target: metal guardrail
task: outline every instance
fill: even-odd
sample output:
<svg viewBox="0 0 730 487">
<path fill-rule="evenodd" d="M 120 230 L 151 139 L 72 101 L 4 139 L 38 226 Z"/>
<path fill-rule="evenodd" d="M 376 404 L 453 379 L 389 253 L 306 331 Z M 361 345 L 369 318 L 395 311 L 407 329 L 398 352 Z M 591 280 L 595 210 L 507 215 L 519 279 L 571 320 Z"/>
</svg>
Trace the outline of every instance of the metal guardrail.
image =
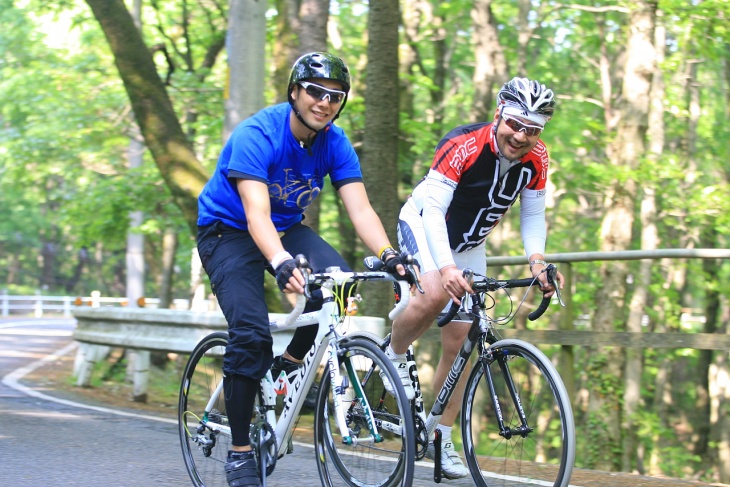
<svg viewBox="0 0 730 487">
<path fill-rule="evenodd" d="M 545 259 L 552 263 L 567 263 L 624 260 L 642 260 L 646 259 L 653 260 L 666 258 L 671 259 L 730 259 L 730 249 L 657 249 L 655 250 L 638 250 L 603 252 L 584 252 L 549 254 L 545 254 Z M 527 260 L 525 256 L 487 256 L 487 265 L 517 265 L 522 264 L 527 265 Z"/>
<path fill-rule="evenodd" d="M 203 312 L 162 309 L 100 307 L 101 308 L 75 307 L 72 312 L 78 323 L 72 337 L 81 344 L 78 350 L 74 368 L 77 385 L 89 386 L 94 363 L 105 358 L 111 348 L 126 348 L 134 351 L 133 365 L 134 373 L 134 397 L 146 397 L 146 389 L 149 366 L 149 354 L 153 351 L 180 353 L 190 353 L 200 340 L 213 331 L 228 331 L 226 320 L 221 312 Z M 356 316 L 347 318 L 339 331 L 360 330 L 384 336 L 385 319 L 377 317 Z M 294 334 L 292 329 L 272 333 L 274 354 L 282 354 Z M 270 313 L 270 321 L 284 318 L 284 314 Z M 316 340 L 321 339 L 328 330 L 321 326 Z"/>
<path fill-rule="evenodd" d="M 62 296 L 46 296 L 39 293 L 32 295 L 10 295 L 5 289 L 0 294 L 0 317 L 7 317 L 13 314 L 32 314 L 36 318 L 42 318 L 46 313 L 61 314 L 65 317 L 71 317 L 75 307 L 83 306 L 95 308 L 112 306 L 117 307 L 127 306 L 128 302 L 127 298 L 111 297 L 104 297 L 97 291 L 92 292 L 90 296 L 84 297 Z M 146 308 L 156 308 L 159 302 L 157 298 L 139 298 L 137 305 Z M 174 299 L 173 303 L 174 309 L 188 309 L 190 300 L 185 299 Z"/>
<path fill-rule="evenodd" d="M 103 357 L 110 347 L 124 347 L 136 351 L 135 374 L 135 390 L 145 391 L 150 351 L 163 351 L 179 353 L 188 353 L 202 337 L 214 330 L 227 330 L 224 317 L 218 312 L 202 312 L 120 307 L 125 298 L 104 298 L 91 296 L 88 300 L 90 307 L 73 305 L 64 297 L 58 297 L 63 303 L 55 305 L 76 317 L 78 323 L 74 338 L 81 343 L 76 362 L 75 373 L 78 385 L 89 385 L 92 364 Z M 730 259 L 730 249 L 661 249 L 652 251 L 594 252 L 546 255 L 546 259 L 553 262 L 569 263 L 606 260 L 626 260 L 676 258 Z M 710 349 L 728 349 L 728 340 L 717 340 L 717 336 L 671 336 L 668 343 L 658 343 L 652 338 L 616 333 L 606 337 L 613 345 L 636 346 L 638 337 L 642 340 L 640 346 L 651 346 L 688 347 Z M 560 343 L 565 345 L 566 335 L 570 346 L 593 343 L 595 336 L 587 332 L 569 332 L 574 326 L 573 317 L 569 307 L 560 319 L 566 325 L 562 331 L 521 331 L 540 335 L 532 337 L 536 343 Z M 352 317 L 354 321 L 366 329 L 376 326 L 373 332 L 380 336 L 384 335 L 384 319 L 371 317 Z M 488 257 L 487 262 L 489 266 L 526 264 L 524 256 L 514 257 Z M 290 339 L 290 332 L 274 334 L 274 353 L 281 353 Z M 41 312 L 54 297 L 44 296 L 25 296 L 36 306 L 40 306 Z M 7 294 L 0 294 L 0 307 L 4 315 L 9 308 Z M 379 325 L 368 324 L 367 320 L 379 320 Z M 149 299 L 146 304 L 154 306 L 154 300 Z"/>
</svg>

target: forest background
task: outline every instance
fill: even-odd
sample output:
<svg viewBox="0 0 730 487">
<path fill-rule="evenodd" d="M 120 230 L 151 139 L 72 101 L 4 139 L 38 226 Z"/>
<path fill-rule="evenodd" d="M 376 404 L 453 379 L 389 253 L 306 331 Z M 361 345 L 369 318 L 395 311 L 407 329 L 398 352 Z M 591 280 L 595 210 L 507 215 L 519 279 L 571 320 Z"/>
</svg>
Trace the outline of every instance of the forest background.
<svg viewBox="0 0 730 487">
<path fill-rule="evenodd" d="M 15 294 L 56 294 L 126 296 L 125 259 L 131 235 L 143 236 L 146 293 L 168 303 L 172 297 L 189 297 L 197 194 L 209 176 L 231 126 L 265 105 L 284 101 L 289 67 L 299 54 L 326 49 L 346 59 L 353 72 L 353 90 L 339 122 L 359 152 L 371 200 L 389 229 L 394 229 L 397 212 L 413 185 L 427 172 L 436 142 L 455 125 L 492 119 L 496 89 L 515 75 L 538 79 L 557 93 L 557 108 L 542 137 L 550 152 L 548 201 L 549 253 L 669 248 L 728 248 L 729 221 L 730 3 L 725 0 L 579 1 L 569 4 L 541 0 L 399 1 L 251 0 L 70 0 L 62 1 L 0 0 L 0 286 Z M 728 350 L 585 348 L 576 350 L 574 405 L 579 434 L 577 466 L 730 482 L 730 371 Z M 728 333 L 728 262 L 667 259 L 658 261 L 576 263 L 572 267 L 576 330 Z M 325 190 L 307 219 L 357 267 L 363 252 L 331 190 Z M 518 213 L 514 210 L 488 239 L 488 255 L 522 255 Z M 365 310 L 378 315 L 389 305 L 381 299 L 365 300 Z M 525 268 L 503 268 L 504 274 L 524 274 Z M 540 326 L 556 327 L 558 312 Z M 273 295 L 272 309 L 282 303 Z"/>
</svg>

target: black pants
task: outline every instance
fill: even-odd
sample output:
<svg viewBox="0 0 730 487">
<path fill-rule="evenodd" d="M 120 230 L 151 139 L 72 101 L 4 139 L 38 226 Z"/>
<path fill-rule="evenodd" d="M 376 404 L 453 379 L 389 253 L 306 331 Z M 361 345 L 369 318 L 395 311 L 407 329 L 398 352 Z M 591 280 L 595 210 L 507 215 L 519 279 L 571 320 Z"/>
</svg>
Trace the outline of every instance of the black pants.
<svg viewBox="0 0 730 487">
<path fill-rule="evenodd" d="M 198 249 L 202 263 L 210 278 L 213 292 L 216 296 L 229 327 L 229 342 L 224 358 L 224 373 L 231 375 L 239 375 L 257 380 L 263 377 L 273 361 L 272 341 L 264 292 L 264 275 L 268 264 L 248 232 L 236 229 L 219 223 L 200 228 L 198 234 Z M 281 239 L 285 249 L 294 256 L 301 253 L 307 258 L 314 272 L 323 272 L 327 267 L 338 266 L 344 271 L 350 271 L 349 267 L 337 251 L 310 228 L 302 224 L 297 224 L 287 230 Z M 297 329 L 288 350 L 296 358 L 303 358 L 312 345 L 317 333 L 317 325 Z M 305 311 L 313 311 L 318 309 L 310 304 Z M 301 343 L 305 337 L 309 342 Z"/>
</svg>

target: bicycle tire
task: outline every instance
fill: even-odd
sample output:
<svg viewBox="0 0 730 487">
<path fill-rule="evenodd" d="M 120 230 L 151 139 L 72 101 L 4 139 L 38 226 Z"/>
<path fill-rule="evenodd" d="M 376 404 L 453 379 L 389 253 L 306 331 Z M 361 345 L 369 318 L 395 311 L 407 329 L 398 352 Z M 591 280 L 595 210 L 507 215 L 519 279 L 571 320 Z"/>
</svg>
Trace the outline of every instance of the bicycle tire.
<svg viewBox="0 0 730 487">
<path fill-rule="evenodd" d="M 314 430 L 317 465 L 322 484 L 328 487 L 347 486 L 389 487 L 412 486 L 415 466 L 414 425 L 409 403 L 395 369 L 390 361 L 378 346 L 366 339 L 354 339 L 344 340 L 340 346 L 341 373 L 346 376 L 345 362 L 349 362 L 357 373 L 359 382 L 363 386 L 366 398 L 371 407 L 376 423 L 379 427 L 385 422 L 399 421 L 401 432 L 394 432 L 379 428 L 383 441 L 376 443 L 364 441 L 358 444 L 357 440 L 363 440 L 370 435 L 360 403 L 354 400 L 354 391 L 351 385 L 342 392 L 343 406 L 348 408 L 345 414 L 349 434 L 357 441 L 352 445 L 346 445 L 343 441 L 334 416 L 328 413 L 334 412 L 329 364 L 325 368 L 317 401 Z M 384 370 L 387 378 L 396 386 L 396 397 L 389 395 L 383 398 L 383 386 L 379 370 Z M 365 377 L 369 370 L 371 375 Z"/>
<path fill-rule="evenodd" d="M 230 436 L 222 433 L 217 434 L 202 426 L 203 412 L 213 392 L 223 378 L 222 361 L 223 353 L 228 342 L 228 335 L 223 332 L 215 332 L 202 339 L 192 351 L 183 373 L 178 402 L 178 428 L 183 456 L 187 471 L 194 485 L 198 487 L 224 487 L 228 485 L 225 477 L 224 466 L 230 446 Z M 227 424 L 227 419 L 224 398 L 222 394 L 216 400 L 210 418 L 220 424 Z M 201 442 L 209 443 L 204 446 Z"/>
<path fill-rule="evenodd" d="M 472 370 L 466 386 L 461 415 L 462 435 L 465 456 L 475 484 L 482 487 L 502 487 L 537 483 L 557 487 L 565 487 L 569 484 L 575 456 L 575 427 L 570 400 L 559 374 L 546 356 L 534 346 L 521 340 L 506 339 L 495 342 L 479 359 Z M 501 435 L 497 426 L 497 418 L 500 413 L 506 427 L 517 429 L 521 424 L 515 404 L 509 394 L 503 368 L 505 364 L 512 378 L 529 425 L 533 429 L 524 438 L 521 434 Z M 485 374 L 487 366 L 492 376 L 501 411 L 495 412 Z"/>
</svg>

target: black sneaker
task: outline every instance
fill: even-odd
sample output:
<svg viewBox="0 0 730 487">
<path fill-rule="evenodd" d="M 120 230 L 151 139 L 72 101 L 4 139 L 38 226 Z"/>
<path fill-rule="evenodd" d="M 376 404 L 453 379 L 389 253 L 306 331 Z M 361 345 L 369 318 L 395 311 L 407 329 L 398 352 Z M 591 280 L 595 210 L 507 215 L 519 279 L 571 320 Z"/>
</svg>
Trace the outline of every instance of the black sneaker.
<svg viewBox="0 0 730 487">
<path fill-rule="evenodd" d="M 232 487 L 261 487 L 261 484 L 255 456 L 253 451 L 241 452 L 229 451 L 227 461 L 224 467 L 226 474 L 228 485 Z"/>
<path fill-rule="evenodd" d="M 301 365 L 292 361 L 287 359 L 280 355 L 280 356 L 275 357 L 272 365 L 271 370 L 272 379 L 275 383 L 283 370 L 285 372 L 290 383 L 292 380 L 294 375 L 297 371 Z"/>
</svg>

